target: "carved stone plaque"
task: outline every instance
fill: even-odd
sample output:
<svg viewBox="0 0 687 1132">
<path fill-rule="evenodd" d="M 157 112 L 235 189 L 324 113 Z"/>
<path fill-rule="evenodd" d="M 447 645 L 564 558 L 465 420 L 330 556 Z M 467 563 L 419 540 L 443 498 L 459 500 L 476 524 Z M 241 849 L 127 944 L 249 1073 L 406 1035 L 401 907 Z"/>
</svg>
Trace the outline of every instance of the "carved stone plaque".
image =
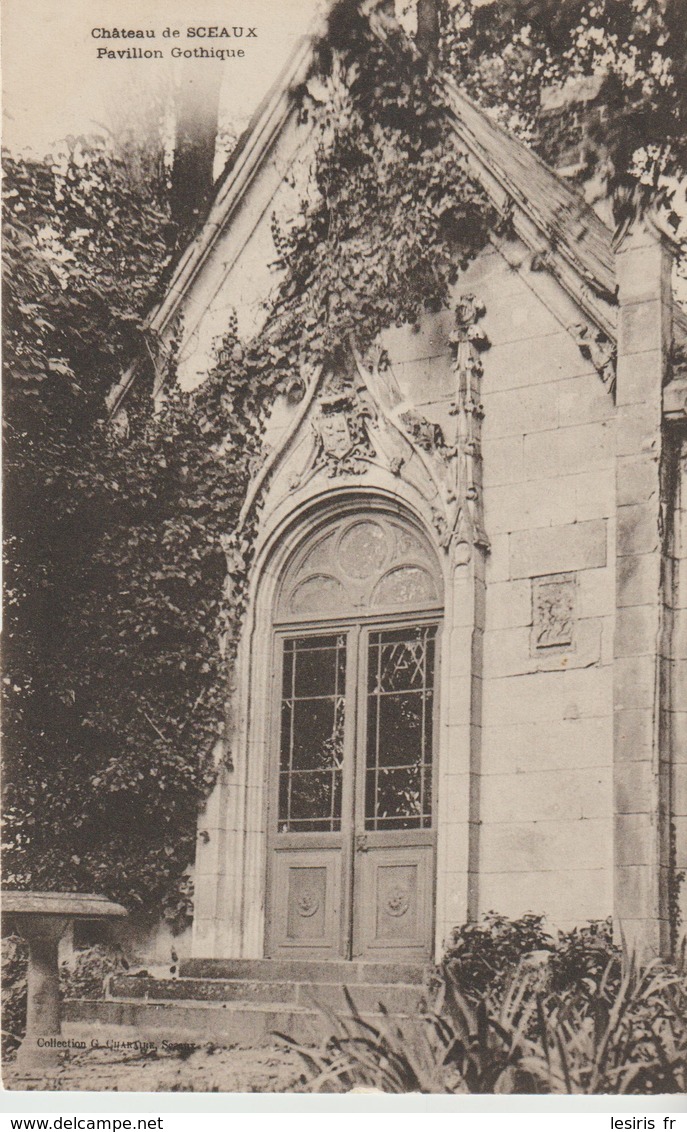
<svg viewBox="0 0 687 1132">
<path fill-rule="evenodd" d="M 538 652 L 549 649 L 561 649 L 570 648 L 573 644 L 576 598 L 576 580 L 574 574 L 554 574 L 533 579 L 533 622 L 532 643 L 533 651 Z"/>
<path fill-rule="evenodd" d="M 319 424 L 319 431 L 323 448 L 325 453 L 334 457 L 338 460 L 342 459 L 353 449 L 353 441 L 347 417 L 343 411 L 326 414 L 322 413 Z"/>
</svg>

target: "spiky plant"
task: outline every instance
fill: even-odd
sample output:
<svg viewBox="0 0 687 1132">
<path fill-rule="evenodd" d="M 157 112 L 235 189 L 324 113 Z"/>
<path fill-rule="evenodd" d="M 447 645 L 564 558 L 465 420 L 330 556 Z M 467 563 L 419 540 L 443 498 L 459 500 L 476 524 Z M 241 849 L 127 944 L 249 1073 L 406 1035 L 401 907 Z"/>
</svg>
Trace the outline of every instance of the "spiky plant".
<svg viewBox="0 0 687 1132">
<path fill-rule="evenodd" d="M 592 981 L 588 975 L 574 987 L 542 993 L 526 968 L 517 968 L 503 987 L 467 996 L 450 964 L 440 967 L 432 1006 L 400 1026 L 380 1004 L 381 1020 L 374 1023 L 360 1014 L 349 992 L 345 991 L 348 1013 L 345 1017 L 323 1009 L 332 1034 L 319 1049 L 309 1048 L 282 1034 L 276 1036 L 299 1054 L 305 1067 L 302 1082 L 309 1092 L 346 1091 L 363 1088 L 396 1093 L 626 1093 L 631 1094 L 682 1093 L 687 1090 L 687 980 L 684 969 L 656 960 L 644 966 L 625 954 L 619 979 L 615 957 Z"/>
</svg>

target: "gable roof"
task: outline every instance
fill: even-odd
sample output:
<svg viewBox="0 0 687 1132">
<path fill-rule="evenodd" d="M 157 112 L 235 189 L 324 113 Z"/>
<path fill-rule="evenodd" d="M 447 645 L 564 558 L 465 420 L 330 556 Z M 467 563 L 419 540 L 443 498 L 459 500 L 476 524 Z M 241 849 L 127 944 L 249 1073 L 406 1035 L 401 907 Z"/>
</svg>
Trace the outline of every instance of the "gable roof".
<svg viewBox="0 0 687 1132">
<path fill-rule="evenodd" d="M 570 265 L 598 296 L 610 302 L 615 302 L 616 283 L 611 231 L 583 198 L 558 176 L 530 149 L 492 120 L 463 94 L 451 80 L 443 79 L 442 83 L 448 107 L 453 116 L 457 135 L 474 156 L 497 180 L 515 207 L 527 216 L 541 235 L 547 240 L 552 251 L 558 249 Z"/>
<path fill-rule="evenodd" d="M 552 170 L 534 152 L 498 124 L 466 96 L 451 79 L 435 74 L 459 146 L 467 155 L 476 175 L 500 213 L 531 252 L 530 271 L 550 270 L 567 293 L 611 343 L 615 343 L 617 294 L 613 233 L 580 194 Z M 310 33 L 299 40 L 283 70 L 254 113 L 215 186 L 215 197 L 206 221 L 175 264 L 163 298 L 151 310 L 143 325 L 162 336 L 219 238 L 227 227 L 292 115 L 297 112 L 299 89 L 311 73 L 317 47 L 326 33 L 322 15 Z M 683 422 L 687 414 L 687 314 L 674 298 L 672 305 L 672 353 L 664 396 L 665 417 Z M 372 31 L 390 52 L 396 49 L 388 41 L 389 17 L 380 6 L 385 0 L 356 0 L 365 11 Z M 113 418 L 136 379 L 140 361 L 133 361 L 105 399 L 109 419 Z M 411 40 L 405 44 L 416 52 Z"/>
<path fill-rule="evenodd" d="M 548 261 L 539 264 L 555 271 L 563 285 L 606 333 L 612 334 L 614 321 L 610 310 L 615 300 L 615 278 L 611 231 L 577 192 L 557 176 L 536 154 L 494 122 L 449 80 L 436 76 L 457 140 L 474 166 L 475 173 L 501 213 L 511 213 L 517 233 L 534 252 Z M 299 41 L 282 72 L 259 106 L 218 181 L 215 199 L 202 229 L 179 260 L 166 293 L 147 318 L 148 327 L 162 333 L 250 185 L 296 106 L 296 91 L 307 78 L 313 64 L 316 44 L 322 37 L 321 25 Z M 369 18 L 371 31 L 392 51 L 385 29 L 386 18 L 374 11 Z"/>
</svg>

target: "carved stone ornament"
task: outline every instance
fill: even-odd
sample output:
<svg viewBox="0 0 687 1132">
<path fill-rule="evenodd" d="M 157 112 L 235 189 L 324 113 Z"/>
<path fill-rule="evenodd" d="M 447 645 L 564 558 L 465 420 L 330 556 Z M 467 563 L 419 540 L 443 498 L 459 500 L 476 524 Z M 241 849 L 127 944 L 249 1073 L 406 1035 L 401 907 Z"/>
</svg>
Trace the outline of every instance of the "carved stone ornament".
<svg viewBox="0 0 687 1132">
<path fill-rule="evenodd" d="M 319 910 L 320 904 L 320 900 L 316 893 L 309 890 L 304 890 L 298 897 L 296 901 L 296 909 L 299 915 L 305 918 L 310 918 Z"/>
<path fill-rule="evenodd" d="M 687 346 L 681 342 L 673 342 L 670 352 L 669 363 L 670 380 L 676 380 L 682 382 L 687 382 Z"/>
<path fill-rule="evenodd" d="M 433 507 L 431 512 L 432 524 L 437 534 L 438 538 L 439 544 L 443 549 L 447 549 L 450 543 L 452 531 L 444 514 L 435 507 Z"/>
<path fill-rule="evenodd" d="M 297 404 L 302 401 L 305 395 L 307 387 L 304 378 L 300 375 L 292 377 L 285 383 L 284 394 L 288 402 L 293 405 Z"/>
<path fill-rule="evenodd" d="M 530 262 L 530 270 L 535 273 L 551 270 L 553 262 L 551 254 L 548 250 L 542 250 L 532 254 Z"/>
<path fill-rule="evenodd" d="M 449 437 L 445 426 L 422 416 L 403 396 L 386 351 L 378 345 L 361 357 L 353 341 L 345 342 L 308 382 L 304 400 L 277 451 L 286 453 L 285 475 L 276 491 L 301 492 L 316 475 L 333 478 L 368 476 L 375 469 L 398 479 L 402 478 L 424 501 L 442 548 L 466 562 L 474 546 L 488 547 L 482 516 L 480 383 L 482 374 L 481 354 L 490 344 L 480 322 L 486 308 L 471 294 L 465 294 L 458 300 L 450 343 L 454 355 L 455 391 L 450 411 L 456 421 Z M 267 479 L 263 467 L 251 499 L 252 508 Z M 272 453 L 266 466 L 271 474 L 277 466 Z"/>
<path fill-rule="evenodd" d="M 572 325 L 569 330 L 584 357 L 590 361 L 606 386 L 613 394 L 615 389 L 617 352 L 615 344 L 609 340 L 603 332 L 584 323 Z"/>
<path fill-rule="evenodd" d="M 548 649 L 563 649 L 572 647 L 575 615 L 575 602 L 576 592 L 574 575 L 553 575 L 533 579 L 533 645 L 536 652 Z"/>
<path fill-rule="evenodd" d="M 254 478 L 260 470 L 265 464 L 271 452 L 271 446 L 264 444 L 260 449 L 249 458 L 248 463 L 249 475 Z"/>
<path fill-rule="evenodd" d="M 432 505 L 431 520 L 437 534 L 439 543 L 445 550 L 462 542 L 469 548 L 475 545 L 486 548 L 488 543 L 483 524 L 481 468 L 481 421 L 484 415 L 480 399 L 480 385 L 483 369 L 479 355 L 491 345 L 480 323 L 486 307 L 472 294 L 465 294 L 459 297 L 455 310 L 455 324 L 449 340 L 454 356 L 455 392 L 450 411 L 456 422 L 453 436 L 447 440 L 441 425 L 428 420 L 414 409 L 406 407 L 396 413 L 395 420 L 404 434 L 429 468 L 443 506 Z M 398 475 L 402 465 L 397 461 L 389 465 L 394 475 Z M 460 562 L 466 561 L 466 554 L 460 552 Z"/>
<path fill-rule="evenodd" d="M 360 359 L 369 375 L 373 377 L 382 405 L 391 410 L 402 402 L 402 395 L 391 365 L 391 361 L 388 352 L 380 344 L 375 344 L 370 349 L 365 357 Z"/>
<path fill-rule="evenodd" d="M 366 470 L 365 462 L 376 455 L 368 434 L 368 423 L 373 415 L 371 408 L 361 397 L 351 382 L 347 388 L 344 384 L 341 390 L 320 398 L 318 415 L 315 420 L 314 426 L 320 445 L 320 451 L 315 463 L 325 468 L 329 475 L 358 474 Z"/>
<path fill-rule="evenodd" d="M 364 389 L 347 375 L 332 375 L 326 382 L 316 402 L 314 418 L 312 424 L 315 440 L 314 452 L 302 472 L 291 479 L 290 490 L 297 490 L 314 474 L 322 469 L 329 477 L 363 474 L 376 455 L 369 433 L 369 423 L 375 419 L 376 412 Z"/>
<path fill-rule="evenodd" d="M 474 294 L 468 293 L 460 296 L 455 308 L 455 326 L 449 340 L 456 350 L 461 343 L 469 343 L 477 350 L 486 350 L 490 344 L 487 336 L 483 329 L 478 325 L 478 321 L 486 312 L 486 307 L 482 302 L 477 300 Z"/>
<path fill-rule="evenodd" d="M 227 564 L 227 573 L 231 579 L 239 579 L 244 577 L 247 571 L 247 566 L 246 557 L 239 544 L 236 534 L 221 537 L 222 547 L 225 553 Z"/>
<path fill-rule="evenodd" d="M 450 486 L 450 498 L 454 499 L 453 510 L 453 525 L 457 530 L 460 517 L 468 538 L 475 546 L 488 547 L 488 540 L 484 529 L 482 487 L 481 424 L 484 414 L 480 398 L 483 367 L 479 354 L 489 348 L 490 342 L 479 321 L 485 313 L 485 306 L 471 293 L 460 297 L 455 309 L 455 326 L 450 338 L 454 356 L 454 370 L 456 381 L 456 396 L 450 410 L 456 421 L 453 446 L 446 451 L 453 459 L 452 482 Z"/>
<path fill-rule="evenodd" d="M 663 391 L 663 408 L 665 419 L 683 422 L 687 417 L 687 351 L 682 343 L 673 343 L 669 358 L 668 379 Z"/>
<path fill-rule="evenodd" d="M 408 892 L 397 886 L 389 892 L 385 900 L 384 907 L 386 912 L 392 917 L 399 918 L 406 914 L 409 908 L 410 904 Z"/>
<path fill-rule="evenodd" d="M 408 435 L 418 447 L 429 453 L 436 452 L 443 452 L 446 447 L 444 436 L 440 425 L 429 421 L 414 410 L 407 410 L 398 417 Z"/>
<path fill-rule="evenodd" d="M 442 579 L 435 551 L 430 541 L 399 519 L 382 513 L 362 515 L 355 512 L 335 516 L 306 543 L 301 553 L 295 557 L 284 577 L 276 611 L 277 620 L 283 622 L 335 614 L 341 617 L 345 611 L 392 611 L 410 607 L 416 609 L 436 606 L 441 603 Z"/>
</svg>

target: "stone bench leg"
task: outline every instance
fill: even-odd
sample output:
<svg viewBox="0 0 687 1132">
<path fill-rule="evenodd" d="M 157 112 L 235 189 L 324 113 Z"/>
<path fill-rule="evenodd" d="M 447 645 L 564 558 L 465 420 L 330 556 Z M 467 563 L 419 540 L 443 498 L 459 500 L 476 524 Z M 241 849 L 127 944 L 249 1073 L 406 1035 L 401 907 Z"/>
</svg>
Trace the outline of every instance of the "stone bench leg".
<svg viewBox="0 0 687 1132">
<path fill-rule="evenodd" d="M 60 1049 L 50 1046 L 50 1039 L 59 1039 L 61 1033 L 59 983 L 58 944 L 69 923 L 68 917 L 43 917 L 35 916 L 17 916 L 17 926 L 21 934 L 27 941 L 29 947 L 26 1034 L 17 1054 L 17 1065 L 23 1068 L 41 1067 L 59 1064 Z"/>
</svg>

